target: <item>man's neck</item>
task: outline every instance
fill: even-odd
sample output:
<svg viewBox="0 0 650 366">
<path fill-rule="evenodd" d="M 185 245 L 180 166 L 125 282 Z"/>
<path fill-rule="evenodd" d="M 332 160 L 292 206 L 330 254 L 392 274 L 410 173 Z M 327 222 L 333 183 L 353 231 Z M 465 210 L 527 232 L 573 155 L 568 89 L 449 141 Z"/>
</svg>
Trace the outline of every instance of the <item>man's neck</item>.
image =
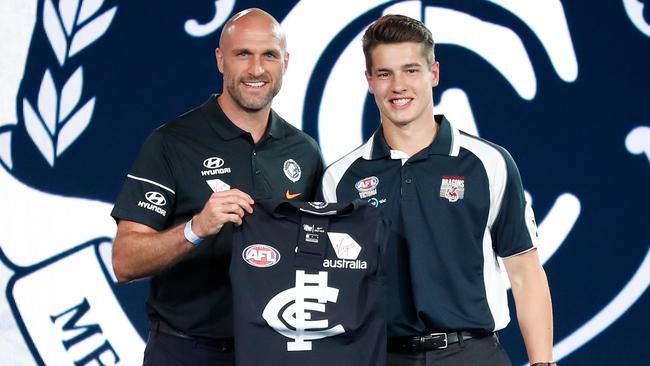
<svg viewBox="0 0 650 366">
<path fill-rule="evenodd" d="M 217 102 L 228 119 L 239 128 L 251 134 L 254 142 L 258 143 L 264 135 L 267 129 L 271 107 L 269 106 L 257 111 L 251 112 L 244 110 L 233 101 L 232 99 L 225 95 L 221 95 L 217 98 Z"/>
<path fill-rule="evenodd" d="M 385 140 L 392 149 L 401 151 L 405 153 L 410 157 L 414 155 L 431 144 L 436 137 L 439 127 L 432 115 L 430 120 L 418 122 L 415 121 L 411 123 L 403 125 L 398 125 L 390 122 L 382 123 Z"/>
</svg>

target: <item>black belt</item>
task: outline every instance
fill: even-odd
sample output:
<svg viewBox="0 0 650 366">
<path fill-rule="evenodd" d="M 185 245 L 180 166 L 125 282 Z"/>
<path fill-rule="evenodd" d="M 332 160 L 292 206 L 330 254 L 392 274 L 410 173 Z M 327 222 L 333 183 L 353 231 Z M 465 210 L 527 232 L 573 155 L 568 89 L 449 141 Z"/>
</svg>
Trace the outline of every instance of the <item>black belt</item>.
<svg viewBox="0 0 650 366">
<path fill-rule="evenodd" d="M 445 349 L 449 345 L 473 338 L 479 338 L 493 336 L 495 333 L 478 333 L 463 331 L 447 333 L 433 333 L 426 335 L 418 336 L 388 337 L 387 342 L 387 348 L 388 352 L 406 352 L 413 351 L 418 352 Z"/>
<path fill-rule="evenodd" d="M 217 338 L 197 337 L 191 336 L 173 327 L 161 320 L 149 320 L 150 330 L 160 333 L 184 339 L 215 348 L 223 352 L 234 352 L 234 340 L 232 337 L 226 338 Z"/>
</svg>

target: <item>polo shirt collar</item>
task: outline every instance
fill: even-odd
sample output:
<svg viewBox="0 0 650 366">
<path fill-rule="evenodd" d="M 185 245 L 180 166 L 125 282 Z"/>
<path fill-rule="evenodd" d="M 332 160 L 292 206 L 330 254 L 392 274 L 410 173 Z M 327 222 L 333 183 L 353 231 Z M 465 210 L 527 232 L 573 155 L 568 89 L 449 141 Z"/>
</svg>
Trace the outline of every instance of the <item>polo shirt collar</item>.
<svg viewBox="0 0 650 366">
<path fill-rule="evenodd" d="M 243 135 L 248 135 L 249 133 L 241 129 L 232 122 L 225 114 L 217 101 L 218 94 L 214 94 L 203 104 L 202 109 L 208 117 L 209 123 L 220 137 L 225 140 L 231 140 L 239 137 Z M 269 118 L 269 123 L 265 134 L 262 140 L 269 136 L 275 139 L 281 139 L 285 137 L 285 127 L 282 119 L 272 109 Z"/>
<path fill-rule="evenodd" d="M 460 132 L 442 115 L 434 115 L 435 122 L 439 124 L 439 129 L 433 142 L 421 152 L 417 153 L 414 157 L 432 155 L 458 156 L 459 150 L 459 143 L 458 143 Z M 366 143 L 363 154 L 364 160 L 373 160 L 392 157 L 390 146 L 386 143 L 381 124 L 376 131 Z"/>
</svg>

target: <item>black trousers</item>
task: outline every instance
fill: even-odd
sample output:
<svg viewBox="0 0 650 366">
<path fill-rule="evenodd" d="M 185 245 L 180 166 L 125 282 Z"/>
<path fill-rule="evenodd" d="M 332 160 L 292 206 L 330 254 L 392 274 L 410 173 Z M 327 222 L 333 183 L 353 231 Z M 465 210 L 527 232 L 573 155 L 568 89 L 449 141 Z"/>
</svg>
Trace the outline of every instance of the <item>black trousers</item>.
<svg viewBox="0 0 650 366">
<path fill-rule="evenodd" d="M 149 338 L 145 349 L 144 356 L 143 366 L 235 366 L 234 352 L 225 352 L 215 347 L 194 340 L 182 338 L 158 332 L 152 330 L 149 334 Z"/>
<path fill-rule="evenodd" d="M 475 338 L 452 344 L 446 349 L 423 352 L 412 352 L 388 353 L 387 362 L 387 366 L 511 366 L 511 362 L 507 354 L 501 345 L 496 335 L 486 337 Z"/>
</svg>

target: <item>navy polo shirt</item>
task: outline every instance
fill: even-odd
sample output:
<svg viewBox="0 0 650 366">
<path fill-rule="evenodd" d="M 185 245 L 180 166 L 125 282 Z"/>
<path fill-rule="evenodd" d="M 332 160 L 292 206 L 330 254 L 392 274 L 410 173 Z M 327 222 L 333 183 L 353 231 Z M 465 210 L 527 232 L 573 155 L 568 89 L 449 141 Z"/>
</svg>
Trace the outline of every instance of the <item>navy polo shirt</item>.
<svg viewBox="0 0 650 366">
<path fill-rule="evenodd" d="M 442 116 L 435 116 L 435 123 L 439 124 L 438 134 L 431 145 L 409 158 L 405 153 L 390 148 L 386 143 L 381 126 L 366 143 L 327 168 L 322 183 L 322 198 L 328 202 L 341 202 L 361 198 L 382 209 L 392 221 L 386 258 L 388 330 L 389 336 L 415 335 L 429 332 L 466 330 L 493 331 L 504 328 L 509 321 L 506 286 L 501 276 L 502 269 L 497 259 L 522 253 L 533 249 L 536 230 L 532 209 L 526 204 L 519 172 L 510 154 L 501 147 L 456 129 Z"/>
<path fill-rule="evenodd" d="M 205 103 L 158 128 L 148 138 L 127 177 L 111 214 L 117 220 L 128 220 L 140 223 L 161 231 L 185 222 L 200 211 L 212 193 L 235 187 L 256 199 L 288 199 L 307 200 L 312 199 L 322 172 L 322 159 L 317 145 L 312 138 L 289 124 L 272 111 L 265 136 L 256 145 L 249 133 L 240 129 L 227 118 L 219 106 L 213 94 Z M 232 238 L 232 224 L 226 224 L 217 235 L 209 237 L 200 245 L 186 254 L 178 264 L 151 278 L 149 296 L 146 306 L 150 318 L 161 318 L 172 326 L 192 336 L 216 338 L 233 336 L 232 313 L 232 291 L 228 276 Z"/>
</svg>

